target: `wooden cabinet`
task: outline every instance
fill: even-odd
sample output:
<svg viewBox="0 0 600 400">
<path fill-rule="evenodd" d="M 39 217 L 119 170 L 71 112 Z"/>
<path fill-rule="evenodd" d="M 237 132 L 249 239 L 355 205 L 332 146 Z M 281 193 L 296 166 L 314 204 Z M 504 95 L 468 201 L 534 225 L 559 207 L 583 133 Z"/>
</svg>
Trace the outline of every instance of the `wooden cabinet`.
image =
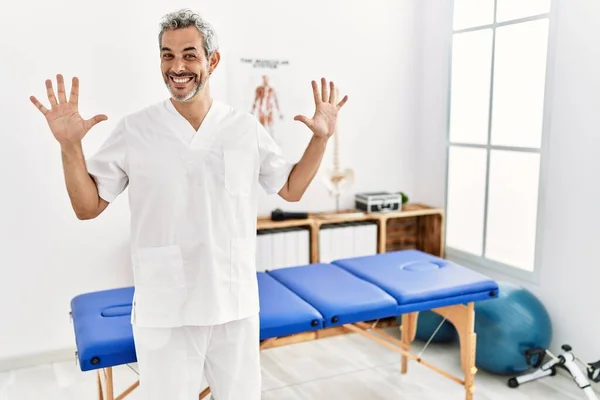
<svg viewBox="0 0 600 400">
<path fill-rule="evenodd" d="M 345 224 L 353 222 L 370 221 L 377 223 L 377 243 L 378 253 L 407 249 L 417 249 L 444 258 L 444 219 L 443 210 L 422 204 L 405 204 L 402 211 L 377 213 L 365 213 L 358 210 L 349 210 L 337 212 L 310 213 L 307 219 L 279 221 L 274 221 L 268 216 L 262 216 L 258 218 L 257 225 L 258 230 L 286 228 L 293 227 L 308 227 L 310 234 L 310 263 L 319 263 L 319 234 L 322 226 L 332 224 Z"/>
</svg>

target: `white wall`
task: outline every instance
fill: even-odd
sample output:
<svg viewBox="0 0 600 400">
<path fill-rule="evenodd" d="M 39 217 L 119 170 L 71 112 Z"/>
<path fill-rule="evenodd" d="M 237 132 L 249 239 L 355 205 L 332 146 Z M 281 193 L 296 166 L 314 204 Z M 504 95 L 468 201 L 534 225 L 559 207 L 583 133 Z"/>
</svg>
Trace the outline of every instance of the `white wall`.
<svg viewBox="0 0 600 400">
<path fill-rule="evenodd" d="M 59 148 L 42 116 L 29 101 L 30 94 L 46 101 L 44 80 L 62 72 L 68 81 L 76 74 L 81 80 L 80 111 L 85 118 L 105 112 L 110 118 L 93 129 L 84 140 L 84 151 L 90 155 L 100 146 L 121 116 L 169 96 L 160 77 L 157 37 L 158 19 L 168 11 L 190 6 L 190 2 L 111 1 L 98 4 L 71 0 L 43 1 L 13 2 L 3 6 L 3 22 L 0 26 L 0 52 L 2 59 L 0 106 L 3 140 L 0 159 L 3 187 L 0 236 L 2 245 L 0 277 L 0 370 L 72 354 L 73 337 L 68 315 L 70 299 L 78 293 L 132 284 L 128 250 L 129 216 L 126 192 L 97 220 L 81 222 L 74 217 L 64 184 Z M 341 205 L 352 206 L 353 192 L 372 190 L 403 190 L 412 193 L 415 134 L 416 92 L 413 11 L 414 1 L 380 0 L 374 2 L 331 0 L 324 5 L 311 0 L 291 9 L 276 1 L 210 0 L 193 4 L 217 26 L 223 50 L 222 64 L 213 77 L 212 90 L 215 97 L 226 101 L 236 90 L 230 87 L 231 61 L 236 54 L 252 57 L 289 57 L 297 75 L 291 76 L 288 89 L 298 92 L 297 114 L 312 111 L 310 81 L 324 76 L 337 81 L 351 97 L 341 118 L 343 166 L 355 168 L 356 183 Z M 313 211 L 333 209 L 334 203 L 317 179 L 302 202 L 292 205 L 263 197 L 259 212 L 265 215 L 276 206 Z M 291 158 L 298 158 L 310 136 L 289 114 L 286 123 L 291 139 L 283 148 Z"/>
<path fill-rule="evenodd" d="M 416 164 L 414 178 L 414 197 L 420 201 L 438 207 L 445 207 L 446 146 L 447 119 L 450 54 L 449 47 L 452 41 L 452 0 L 423 0 L 419 4 L 415 20 L 417 36 L 418 60 L 417 85 L 418 89 L 416 100 L 418 106 L 416 126 Z"/>
<path fill-rule="evenodd" d="M 600 164 L 598 153 L 600 146 L 600 49 L 597 44 L 600 33 L 600 2 L 588 0 L 566 0 L 556 2 L 555 45 L 554 73 L 548 77 L 553 100 L 548 105 L 552 117 L 547 134 L 549 139 L 543 213 L 538 217 L 544 220 L 543 247 L 540 253 L 541 280 L 539 284 L 520 282 L 506 276 L 489 272 L 491 276 L 523 284 L 538 295 L 549 311 L 553 320 L 554 336 L 553 348 L 557 351 L 564 342 L 572 345 L 576 354 L 586 361 L 594 361 L 600 358 L 600 343 L 597 339 L 600 327 L 595 298 L 600 280 L 600 271 L 597 260 L 600 218 L 598 203 L 600 188 L 596 182 Z M 448 48 L 452 23 L 449 0 L 428 0 L 420 3 L 420 19 L 421 75 L 419 79 L 420 95 L 420 116 L 417 125 L 419 169 L 415 177 L 415 196 L 429 203 L 444 207 L 445 201 L 447 92 L 449 59 Z"/>
<path fill-rule="evenodd" d="M 161 79 L 158 48 L 158 21 L 165 13 L 189 3 L 182 1 L 149 3 L 145 1 L 107 2 L 93 6 L 75 0 L 62 0 L 55 2 L 14 2 L 3 6 L 3 15 L 7 16 L 0 28 L 0 51 L 2 55 L 2 73 L 0 77 L 0 107 L 3 140 L 0 161 L 3 186 L 0 235 L 2 244 L 0 280 L 0 368 L 29 362 L 41 353 L 43 359 L 69 353 L 60 350 L 73 348 L 72 328 L 68 316 L 70 299 L 81 292 L 127 285 L 132 283 L 128 249 L 129 220 L 128 199 L 125 193 L 97 220 L 81 222 L 74 216 L 65 187 L 59 148 L 42 115 L 29 101 L 29 96 L 34 95 L 48 105 L 44 83 L 47 78 L 52 79 L 56 88 L 56 73 L 64 73 L 69 89 L 72 76 L 76 74 L 80 80 L 80 113 L 87 119 L 98 113 L 106 113 L 109 119 L 93 128 L 84 140 L 84 151 L 88 154 L 94 153 L 120 118 L 133 111 L 164 98 L 168 94 Z M 222 32 L 224 45 L 228 45 L 228 2 L 211 2 L 201 6 L 204 12 Z M 225 97 L 227 81 L 222 71 L 217 71 L 213 83 L 215 96 Z"/>
<path fill-rule="evenodd" d="M 293 72 L 287 86 L 297 97 L 293 99 L 294 108 L 283 125 L 286 138 L 281 141 L 285 152 L 294 158 L 300 158 L 310 136 L 303 124 L 292 120 L 295 114 L 313 115 L 314 107 L 310 82 L 324 77 L 334 81 L 350 99 L 340 115 L 339 130 L 342 168 L 353 168 L 355 175 L 355 183 L 351 191 L 341 198 L 341 207 L 353 207 L 355 191 L 404 190 L 412 194 L 413 179 L 414 111 L 417 107 L 413 102 L 416 87 L 415 83 L 413 1 L 381 0 L 366 2 L 362 0 L 304 0 L 300 6 L 291 8 L 288 3 L 276 0 L 235 1 L 235 13 L 231 16 L 235 34 L 233 41 L 236 54 L 243 57 L 287 59 Z M 319 174 L 300 203 L 287 204 L 276 197 L 261 197 L 260 213 L 269 213 L 275 206 L 291 210 L 315 211 L 330 210 L 336 205 L 321 182 L 323 175 Z M 332 141 L 321 168 L 322 173 L 332 165 Z M 237 89 L 230 86 L 230 92 Z"/>
</svg>

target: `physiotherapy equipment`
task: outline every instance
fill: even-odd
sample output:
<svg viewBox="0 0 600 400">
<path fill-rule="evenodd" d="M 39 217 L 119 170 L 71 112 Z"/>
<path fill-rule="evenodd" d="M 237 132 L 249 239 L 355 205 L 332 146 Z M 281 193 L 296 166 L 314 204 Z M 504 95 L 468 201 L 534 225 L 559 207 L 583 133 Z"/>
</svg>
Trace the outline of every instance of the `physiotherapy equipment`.
<svg viewBox="0 0 600 400">
<path fill-rule="evenodd" d="M 355 196 L 355 205 L 356 209 L 367 212 L 376 212 L 399 211 L 402 209 L 403 199 L 401 193 L 377 192 L 368 192 L 364 193 L 357 193 Z"/>
<path fill-rule="evenodd" d="M 496 282 L 483 275 L 448 261 L 417 250 L 405 250 L 337 260 L 327 264 L 321 263 L 290 267 L 257 273 L 260 301 L 260 330 L 261 348 L 274 346 L 292 335 L 304 334 L 335 327 L 357 333 L 401 354 L 401 373 L 407 373 L 408 359 L 413 360 L 464 386 L 466 399 L 473 399 L 474 392 L 476 337 L 474 330 L 475 302 L 498 298 L 498 286 Z M 137 362 L 130 318 L 134 288 L 128 287 L 83 294 L 72 299 L 71 306 L 78 360 L 82 371 L 97 370 L 99 398 L 108 400 L 122 399 L 138 386 L 139 380 L 117 397 L 113 394 L 113 380 L 112 367 Z M 454 376 L 410 352 L 411 342 L 415 339 L 418 311 L 431 310 L 443 316 L 455 326 L 460 339 L 460 352 L 463 377 Z M 401 340 L 396 338 L 377 327 L 377 320 L 402 315 Z M 200 400 L 211 392 L 208 387 L 200 396 Z"/>
<path fill-rule="evenodd" d="M 508 387 L 515 388 L 523 384 L 549 376 L 555 376 L 557 368 L 564 368 L 571 376 L 580 389 L 582 389 L 588 400 L 596 400 L 598 399 L 588 380 L 576 361 L 583 365 L 587 373 L 587 377 L 594 382 L 600 382 L 600 361 L 588 364 L 583 362 L 573 355 L 571 346 L 566 344 L 562 346 L 563 354 L 555 355 L 545 348 L 539 348 L 528 350 L 525 357 L 528 364 L 536 369 L 532 372 L 518 377 L 513 377 L 508 380 Z M 547 355 L 549 360 L 545 361 Z"/>
<path fill-rule="evenodd" d="M 477 317 L 475 323 L 475 331 L 478 336 L 478 351 L 476 359 L 476 366 L 481 370 L 495 374 L 510 375 L 518 374 L 527 371 L 530 367 L 526 362 L 524 355 L 526 351 L 540 347 L 546 348 L 550 346 L 553 334 L 553 328 L 550 316 L 544 305 L 533 293 L 521 286 L 508 282 L 500 281 L 499 286 L 499 297 L 494 302 L 478 303 L 475 310 Z"/>
</svg>

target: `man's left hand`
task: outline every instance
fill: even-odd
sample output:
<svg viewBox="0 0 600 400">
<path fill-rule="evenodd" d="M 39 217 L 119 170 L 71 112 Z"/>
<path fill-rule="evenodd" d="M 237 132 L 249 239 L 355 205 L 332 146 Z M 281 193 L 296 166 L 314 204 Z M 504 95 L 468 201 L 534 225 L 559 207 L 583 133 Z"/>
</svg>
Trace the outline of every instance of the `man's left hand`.
<svg viewBox="0 0 600 400">
<path fill-rule="evenodd" d="M 316 137 L 325 139 L 330 137 L 335 131 L 338 113 L 348 99 L 347 94 L 339 103 L 335 104 L 336 98 L 336 93 L 334 83 L 330 82 L 328 86 L 326 79 L 322 77 L 321 82 L 321 93 L 320 93 L 316 82 L 312 80 L 312 85 L 316 109 L 312 119 L 302 115 L 295 116 L 294 120 L 302 122 L 311 130 Z"/>
</svg>

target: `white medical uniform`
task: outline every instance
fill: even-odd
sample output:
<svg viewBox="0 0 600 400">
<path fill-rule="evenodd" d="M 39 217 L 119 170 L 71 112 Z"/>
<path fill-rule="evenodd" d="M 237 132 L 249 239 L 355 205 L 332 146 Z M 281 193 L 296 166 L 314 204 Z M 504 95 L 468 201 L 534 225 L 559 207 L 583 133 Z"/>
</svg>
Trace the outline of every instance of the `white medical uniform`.
<svg viewBox="0 0 600 400">
<path fill-rule="evenodd" d="M 123 118 L 97 153 L 87 161 L 87 169 L 96 182 L 100 196 L 110 203 L 128 187 L 131 216 L 131 251 L 135 288 L 132 321 L 140 371 L 140 389 L 143 399 L 197 399 L 204 372 L 216 400 L 259 399 L 261 385 L 259 351 L 259 305 L 255 263 L 257 198 L 261 186 L 269 194 L 277 193 L 287 180 L 294 163 L 285 159 L 274 140 L 251 114 L 239 112 L 215 99 L 198 131 L 176 110 L 169 99 Z"/>
</svg>

